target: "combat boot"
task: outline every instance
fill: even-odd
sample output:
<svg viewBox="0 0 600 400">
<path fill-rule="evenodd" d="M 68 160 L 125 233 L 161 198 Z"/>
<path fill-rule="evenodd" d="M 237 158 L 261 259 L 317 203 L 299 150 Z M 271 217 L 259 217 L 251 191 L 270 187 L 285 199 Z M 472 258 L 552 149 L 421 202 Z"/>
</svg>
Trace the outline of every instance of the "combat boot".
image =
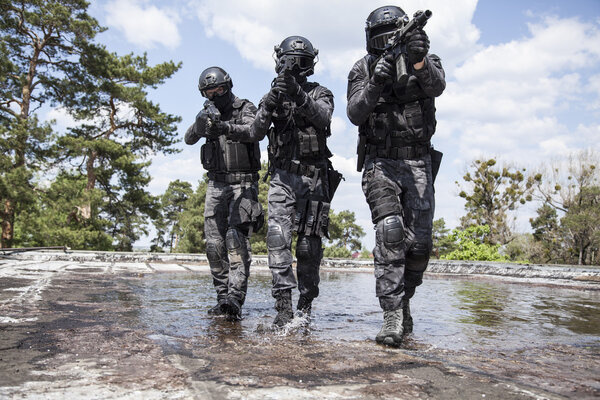
<svg viewBox="0 0 600 400">
<path fill-rule="evenodd" d="M 384 311 L 384 322 L 382 327 L 376 338 L 376 342 L 382 344 L 396 347 L 400 345 L 402 341 L 403 329 L 403 322 L 402 309 L 400 308 L 393 311 Z"/>
<path fill-rule="evenodd" d="M 214 306 L 209 309 L 208 312 L 209 315 L 218 316 L 225 315 L 226 313 L 224 308 L 225 304 L 225 300 L 220 300 L 217 305 Z"/>
<path fill-rule="evenodd" d="M 409 300 L 402 300 L 401 305 L 401 307 L 403 315 L 403 320 L 402 324 L 403 328 L 403 333 L 405 334 L 409 334 L 413 332 L 413 319 L 411 315 L 410 309 L 410 305 Z"/>
<path fill-rule="evenodd" d="M 280 292 L 280 293 L 276 298 L 275 308 L 278 312 L 273 322 L 273 326 L 280 328 L 284 326 L 290 322 L 293 318 L 292 297 L 291 290 L 285 290 Z"/>
<path fill-rule="evenodd" d="M 228 320 L 233 321 L 237 321 L 241 320 L 241 306 L 240 302 L 236 299 L 230 296 L 227 299 L 223 307 L 225 313 Z"/>
<path fill-rule="evenodd" d="M 312 306 L 312 300 L 310 300 L 306 297 L 302 295 L 300 295 L 297 306 L 297 316 L 300 318 L 305 318 L 309 323 L 310 321 L 311 312 Z"/>
</svg>

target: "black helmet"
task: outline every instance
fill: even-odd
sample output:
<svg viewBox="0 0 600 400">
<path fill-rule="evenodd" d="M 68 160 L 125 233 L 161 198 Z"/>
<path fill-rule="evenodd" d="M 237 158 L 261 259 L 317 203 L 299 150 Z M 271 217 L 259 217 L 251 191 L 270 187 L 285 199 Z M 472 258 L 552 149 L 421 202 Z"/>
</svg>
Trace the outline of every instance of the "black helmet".
<svg viewBox="0 0 600 400">
<path fill-rule="evenodd" d="M 200 75 L 198 87 L 202 95 L 206 97 L 205 90 L 214 88 L 223 85 L 225 85 L 227 89 L 231 89 L 233 85 L 232 81 L 229 75 L 226 71 L 219 67 L 210 67 L 204 70 Z"/>
<path fill-rule="evenodd" d="M 396 6 L 384 6 L 376 9 L 370 13 L 366 21 L 366 45 L 368 53 L 377 55 L 381 54 L 392 32 L 409 21 L 408 17 L 402 9 Z"/>
<path fill-rule="evenodd" d="M 279 73 L 282 67 L 284 59 L 290 57 L 294 59 L 295 63 L 301 71 L 303 76 L 308 76 L 314 74 L 314 66 L 317 61 L 318 49 L 314 48 L 311 42 L 307 39 L 301 36 L 290 36 L 283 40 L 280 45 L 274 45 L 274 58 L 276 62 L 276 72 Z"/>
</svg>

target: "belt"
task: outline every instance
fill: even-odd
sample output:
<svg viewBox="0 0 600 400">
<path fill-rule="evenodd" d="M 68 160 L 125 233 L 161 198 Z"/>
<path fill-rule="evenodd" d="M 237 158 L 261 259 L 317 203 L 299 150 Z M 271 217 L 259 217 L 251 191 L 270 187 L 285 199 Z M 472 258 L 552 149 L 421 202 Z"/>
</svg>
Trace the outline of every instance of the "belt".
<svg viewBox="0 0 600 400">
<path fill-rule="evenodd" d="M 397 147 L 388 147 L 390 148 L 376 146 L 378 145 L 367 144 L 367 149 L 366 153 L 371 156 L 383 158 L 396 159 L 415 159 L 423 157 L 425 155 L 430 153 L 430 147 L 422 145 Z"/>
<path fill-rule="evenodd" d="M 321 168 L 314 165 L 300 163 L 300 161 L 296 160 L 279 160 L 274 163 L 275 167 L 289 172 L 298 175 L 309 177 L 314 177 L 320 173 L 325 170 L 325 166 Z"/>
<path fill-rule="evenodd" d="M 257 182 L 259 178 L 258 172 L 246 173 L 226 173 L 208 172 L 207 174 L 209 179 L 218 182 L 233 184 L 245 182 Z"/>
</svg>

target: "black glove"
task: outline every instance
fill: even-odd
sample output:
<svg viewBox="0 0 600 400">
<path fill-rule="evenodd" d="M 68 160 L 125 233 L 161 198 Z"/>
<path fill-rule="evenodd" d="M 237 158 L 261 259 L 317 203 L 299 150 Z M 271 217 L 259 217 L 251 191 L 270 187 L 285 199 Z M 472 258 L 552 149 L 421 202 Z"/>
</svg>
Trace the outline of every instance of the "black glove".
<svg viewBox="0 0 600 400">
<path fill-rule="evenodd" d="M 277 77 L 275 81 L 275 86 L 280 92 L 284 93 L 293 101 L 298 105 L 303 105 L 306 99 L 306 94 L 293 76 L 288 74 L 284 74 Z"/>
<path fill-rule="evenodd" d="M 267 95 L 263 102 L 263 105 L 265 109 L 269 112 L 273 112 L 279 103 L 279 89 L 276 88 L 276 86 L 273 86 Z"/>
<path fill-rule="evenodd" d="M 380 59 L 376 65 L 373 74 L 372 81 L 377 85 L 381 85 L 388 81 L 392 79 L 394 69 L 393 60 L 393 55 L 389 54 L 387 56 Z"/>
<path fill-rule="evenodd" d="M 207 136 L 213 138 L 220 136 L 219 135 L 225 134 L 229 133 L 229 129 L 230 127 L 228 123 L 221 121 L 211 121 L 208 123 Z"/>
<path fill-rule="evenodd" d="M 429 38 L 423 29 L 418 28 L 408 34 L 407 47 L 408 59 L 411 64 L 415 64 L 421 62 L 427 54 L 429 50 L 430 46 Z"/>
</svg>

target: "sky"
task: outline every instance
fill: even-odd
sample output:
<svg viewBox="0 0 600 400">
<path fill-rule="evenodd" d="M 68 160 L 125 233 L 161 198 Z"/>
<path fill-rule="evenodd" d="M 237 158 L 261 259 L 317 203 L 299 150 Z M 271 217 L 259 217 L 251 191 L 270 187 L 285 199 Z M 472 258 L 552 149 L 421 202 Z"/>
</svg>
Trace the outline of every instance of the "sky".
<svg viewBox="0 0 600 400">
<path fill-rule="evenodd" d="M 503 165 L 514 165 L 531 171 L 545 163 L 584 149 L 600 150 L 600 0 L 456 0 L 411 0 L 396 4 L 411 16 L 418 10 L 429 9 L 433 14 L 425 29 L 431 41 L 431 52 L 441 57 L 446 74 L 447 86 L 444 93 L 436 99 L 437 129 L 431 143 L 445 155 L 436 183 L 436 219 L 444 218 L 447 227 L 455 228 L 466 211 L 457 185 L 473 160 L 494 157 Z M 90 12 L 107 30 L 98 36 L 99 41 L 118 54 L 145 53 L 153 64 L 171 60 L 182 63 L 182 67 L 168 82 L 148 94 L 165 111 L 183 117 L 179 129 L 181 139 L 204 102 L 197 88 L 199 74 L 208 66 L 221 66 L 233 77 L 233 93 L 257 104 L 270 87 L 274 73 L 273 47 L 289 35 L 300 35 L 308 38 L 319 51 L 319 60 L 311 79 L 330 89 L 336 98 L 329 143 L 333 164 L 345 177 L 332 203 L 333 210 L 351 209 L 366 233 L 363 243 L 368 250 L 374 247 L 374 233 L 369 210 L 360 186 L 361 175 L 355 169 L 357 128 L 346 117 L 347 75 L 354 63 L 366 53 L 364 26 L 368 14 L 377 7 L 392 4 L 387 1 L 331 0 L 326 1 L 222 0 L 102 0 L 91 2 Z M 189 147 L 182 142 L 178 146 L 180 153 L 166 156 L 158 154 L 152 158 L 150 192 L 157 195 L 165 191 L 170 181 L 181 179 L 196 185 L 203 174 L 199 156 L 200 143 Z M 528 219 L 535 213 L 535 205 L 519 210 L 515 227 L 522 232 L 529 230 Z M 61 109 L 47 111 L 46 119 L 55 119 L 58 129 L 73 123 Z M 260 144 L 265 161 L 267 139 Z M 145 237 L 138 245 L 150 243 Z"/>
</svg>

